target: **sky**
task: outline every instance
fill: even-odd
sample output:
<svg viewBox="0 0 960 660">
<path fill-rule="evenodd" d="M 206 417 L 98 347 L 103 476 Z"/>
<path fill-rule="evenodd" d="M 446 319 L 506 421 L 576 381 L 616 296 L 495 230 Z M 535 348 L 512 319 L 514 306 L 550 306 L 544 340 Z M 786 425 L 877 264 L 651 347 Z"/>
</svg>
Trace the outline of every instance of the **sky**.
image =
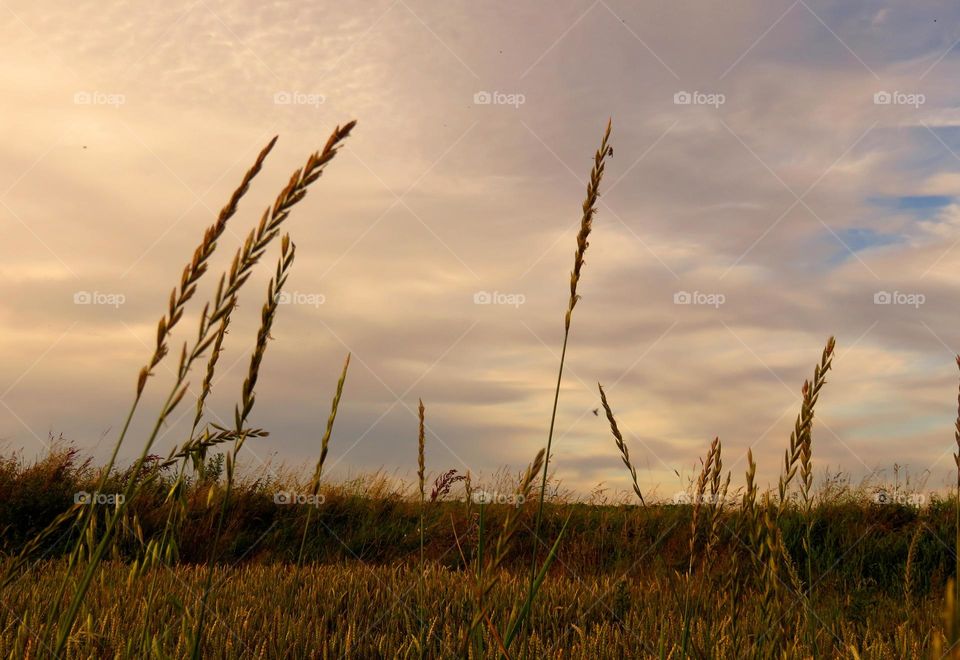
<svg viewBox="0 0 960 660">
<path fill-rule="evenodd" d="M 231 222 L 172 347 L 193 337 L 200 307 L 240 242 L 296 168 L 341 124 L 356 118 L 355 132 L 285 225 L 298 252 L 259 378 L 251 421 L 272 434 L 244 444 L 245 466 L 270 473 L 314 462 L 342 361 L 353 354 L 326 467 L 334 480 L 382 469 L 403 479 L 416 474 L 417 399 L 426 405 L 428 471 L 519 472 L 547 441 L 578 222 L 593 152 L 610 117 L 614 155 L 608 162 L 572 323 L 550 468 L 570 491 L 622 493 L 630 483 L 599 405 L 598 382 L 605 386 L 645 491 L 666 499 L 682 489 L 715 435 L 738 486 L 752 447 L 761 486 L 775 484 L 801 395 L 829 335 L 838 338 L 834 365 L 817 407 L 813 450 L 818 479 L 828 471 L 942 486 L 952 477 L 960 340 L 960 98 L 960 7 L 948 2 L 619 2 L 281 2 L 39 3 L 1 0 L 0 119 L 6 128 L 0 162 L 0 448 L 36 457 L 59 435 L 103 460 L 115 442 L 171 290 L 200 238 L 262 147 L 275 134 L 280 139 Z M 277 249 L 275 244 L 241 295 L 206 418 L 228 424 L 240 393 Z M 177 364 L 170 357 L 157 370 L 120 456 L 128 462 L 139 453 Z M 155 444 L 160 455 L 184 440 L 190 396 Z"/>
</svg>

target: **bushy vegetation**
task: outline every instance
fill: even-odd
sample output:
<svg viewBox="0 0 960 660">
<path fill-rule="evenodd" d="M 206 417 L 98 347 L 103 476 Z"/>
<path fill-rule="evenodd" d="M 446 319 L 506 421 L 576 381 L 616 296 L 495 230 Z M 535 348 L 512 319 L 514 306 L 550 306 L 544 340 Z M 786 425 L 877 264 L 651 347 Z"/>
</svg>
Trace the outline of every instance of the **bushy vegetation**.
<svg viewBox="0 0 960 660">
<path fill-rule="evenodd" d="M 305 494 L 308 484 L 305 479 L 250 476 L 235 483 L 230 496 L 229 522 L 216 553 L 220 565 L 295 562 L 308 508 L 312 508 L 313 527 L 304 552 L 307 563 L 361 562 L 385 565 L 414 562 L 418 556 L 420 502 L 407 486 L 377 473 L 342 483 L 321 485 L 317 505 L 276 503 L 276 494 Z M 955 501 L 934 495 L 921 507 L 899 502 L 877 503 L 876 489 L 846 487 L 822 494 L 813 508 L 813 559 L 815 571 L 827 581 L 868 590 L 902 591 L 906 559 L 913 541 L 914 593 L 939 595 L 955 567 L 952 547 Z M 542 537 L 555 538 L 565 523 L 567 528 L 550 575 L 599 576 L 669 573 L 687 568 L 693 504 L 669 502 L 642 506 L 621 501 L 606 504 L 574 499 L 568 494 L 546 500 Z M 46 457 L 30 463 L 12 455 L 0 459 L 0 546 L 6 555 L 17 555 L 28 541 L 73 506 L 75 493 L 92 493 L 100 480 L 99 471 L 74 448 L 58 445 Z M 506 474 L 487 484 L 459 482 L 448 495 L 430 501 L 429 492 L 424 508 L 425 558 L 451 570 L 463 570 L 477 549 L 478 493 L 514 492 Z M 184 481 L 185 516 L 177 532 L 178 564 L 203 564 L 210 554 L 210 533 L 225 494 L 224 479 L 217 468 L 224 455 L 210 456 L 199 474 Z M 169 468 L 157 472 L 126 511 L 116 555 L 128 563 L 144 551 L 140 539 L 159 536 L 173 504 L 166 498 L 176 477 Z M 741 509 L 733 506 L 724 512 L 714 547 L 714 562 L 726 563 L 743 548 L 735 532 L 743 526 Z M 521 506 L 526 524 L 520 526 L 504 567 L 521 570 L 532 550 L 532 502 Z M 803 557 L 803 515 L 795 502 L 781 518 L 784 541 L 792 556 Z M 486 525 L 497 531 L 511 504 L 485 503 Z M 131 475 L 130 469 L 114 469 L 102 492 L 121 492 Z M 57 545 L 47 545 L 46 558 L 63 557 L 74 539 L 64 536 Z"/>
</svg>

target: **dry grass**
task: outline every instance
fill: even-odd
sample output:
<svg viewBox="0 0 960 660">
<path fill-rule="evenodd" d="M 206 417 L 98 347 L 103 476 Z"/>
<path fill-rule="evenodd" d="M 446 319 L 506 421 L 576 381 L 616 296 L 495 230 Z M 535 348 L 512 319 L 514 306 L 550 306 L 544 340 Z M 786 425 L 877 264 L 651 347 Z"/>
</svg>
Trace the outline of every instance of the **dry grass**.
<svg viewBox="0 0 960 660">
<path fill-rule="evenodd" d="M 539 541 L 542 524 L 544 503 L 557 410 L 573 310 L 580 299 L 578 292 L 578 286 L 590 235 L 599 197 L 599 188 L 605 169 L 606 158 L 612 155 L 613 151 L 609 144 L 612 126 L 612 118 L 607 125 L 599 147 L 594 155 L 594 163 L 588 180 L 586 196 L 582 205 L 582 213 L 574 260 L 574 266 L 570 276 L 570 295 L 564 319 L 564 334 L 546 447 L 543 463 L 539 499 L 534 526 L 534 537 Z M 539 543 L 535 543 L 531 557 L 529 590 L 524 610 L 529 612 L 535 593 L 538 568 L 538 559 Z"/>
<path fill-rule="evenodd" d="M 636 469 L 631 463 L 628 450 L 608 402 L 602 386 L 598 384 L 602 406 L 605 411 L 616 445 L 620 453 L 622 461 L 628 470 L 631 478 L 631 482 L 634 492 L 637 496 L 642 504 L 646 504 L 639 486 Z"/>
<path fill-rule="evenodd" d="M 283 564 L 217 568 L 216 581 L 222 585 L 210 599 L 210 623 L 202 646 L 206 658 L 419 658 L 416 594 L 409 589 L 421 573 L 411 566 L 375 566 L 352 562 L 325 566 L 305 566 L 294 589 L 292 573 Z M 610 576 L 588 577 L 557 575 L 545 584 L 535 605 L 526 657 L 603 659 L 682 657 L 675 635 L 680 623 L 668 575 L 650 576 L 619 581 Z M 125 584 L 126 566 L 108 562 L 87 601 L 89 616 L 78 622 L 68 648 L 71 659 L 142 658 L 135 644 L 145 624 L 157 657 L 180 658 L 190 649 L 177 623 L 182 615 L 176 602 L 187 602 L 202 584 L 203 570 L 184 566 L 161 570 L 157 588 L 165 595 L 152 616 L 145 620 L 143 583 Z M 864 658 L 925 658 L 932 644 L 923 631 L 939 626 L 940 612 L 933 600 L 924 600 L 909 614 L 897 598 L 877 602 L 875 611 L 868 619 L 855 623 L 846 617 L 825 621 L 834 652 L 824 649 L 823 657 L 852 657 L 852 647 Z M 50 654 L 41 641 L 45 631 L 34 617 L 47 606 L 64 569 L 60 563 L 40 566 L 18 589 L 5 595 L 5 608 L 0 608 L 0 647 L 7 658 L 49 658 Z M 460 658 L 463 625 L 473 617 L 473 585 L 459 572 L 432 566 L 424 574 L 428 658 Z M 693 622 L 691 635 L 708 643 L 709 658 L 755 657 L 746 646 L 735 645 L 731 634 L 711 638 L 704 622 L 727 617 L 728 607 L 713 590 L 703 594 L 704 619 Z M 487 600 L 491 621 L 503 620 L 526 591 L 525 573 L 503 572 Z M 760 601 L 746 597 L 741 614 L 731 624 L 743 639 L 751 639 L 764 615 Z M 479 630 L 488 648 L 498 647 L 489 629 Z M 825 605 L 844 611 L 842 595 Z M 619 612 L 615 598 L 618 582 L 624 585 Z M 20 623 L 14 613 L 27 613 L 26 624 Z M 904 626 L 909 617 L 918 623 Z"/>
</svg>

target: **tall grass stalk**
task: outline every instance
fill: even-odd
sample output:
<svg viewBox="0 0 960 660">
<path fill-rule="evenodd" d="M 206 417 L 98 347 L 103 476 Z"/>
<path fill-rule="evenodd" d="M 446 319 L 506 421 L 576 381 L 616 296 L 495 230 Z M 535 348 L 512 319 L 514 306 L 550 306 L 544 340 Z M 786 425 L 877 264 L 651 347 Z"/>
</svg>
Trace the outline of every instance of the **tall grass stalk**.
<svg viewBox="0 0 960 660">
<path fill-rule="evenodd" d="M 515 538 L 519 530 L 520 512 L 521 503 L 528 500 L 536 476 L 543 467 L 545 450 L 541 449 L 523 475 L 516 490 L 516 500 L 517 504 L 508 508 L 501 531 L 492 553 L 487 553 L 481 579 L 474 584 L 473 594 L 474 602 L 474 614 L 463 638 L 463 650 L 465 654 L 473 633 L 485 621 L 492 634 L 499 638 L 488 617 L 489 602 L 488 597 L 500 579 L 500 570 L 503 566 Z"/>
<path fill-rule="evenodd" d="M 954 596 L 955 602 L 960 602 L 960 392 L 958 392 L 958 413 L 955 426 L 955 439 L 957 450 L 953 456 L 955 461 L 956 469 L 955 516 L 955 546 L 956 550 L 955 555 L 956 560 L 955 565 L 954 584 L 955 592 Z M 960 367 L 960 354 L 955 358 L 959 369 Z"/>
<path fill-rule="evenodd" d="M 682 652 L 686 655 L 690 637 L 690 628 L 692 616 L 693 582 L 693 570 L 696 563 L 701 512 L 705 499 L 710 499 L 707 503 L 710 513 L 707 539 L 702 553 L 705 558 L 715 542 L 722 508 L 717 501 L 725 499 L 730 477 L 728 472 L 726 482 L 721 485 L 722 463 L 722 444 L 717 436 L 711 444 L 703 464 L 694 489 L 691 516 L 688 561 L 684 599 L 681 646 Z M 707 491 L 709 485 L 709 496 Z"/>
<path fill-rule="evenodd" d="M 419 628 L 420 654 L 421 658 L 426 657 L 426 647 L 424 619 L 425 614 L 424 601 L 423 579 L 425 562 L 424 544 L 425 540 L 424 519 L 425 489 L 425 408 L 421 398 L 418 402 L 418 467 L 419 497 L 419 557 L 418 590 Z"/>
<path fill-rule="evenodd" d="M 763 551 L 765 588 L 764 597 L 767 604 L 778 598 L 778 607 L 783 608 L 784 584 L 792 584 L 804 604 L 803 612 L 807 626 L 807 640 L 816 656 L 815 641 L 815 617 L 813 613 L 812 528 L 812 472 L 812 428 L 816 404 L 831 366 L 836 344 L 834 336 L 830 336 L 823 349 L 819 363 L 815 366 L 813 378 L 803 383 L 801 409 L 795 421 L 788 448 L 785 452 L 783 469 L 778 482 L 778 502 L 773 511 L 766 511 L 762 532 L 766 542 Z M 789 487 L 799 468 L 801 475 L 800 492 L 803 505 L 804 521 L 803 545 L 805 557 L 806 583 L 802 585 L 793 561 L 783 540 L 779 522 L 789 503 Z M 774 636 L 771 641 L 777 651 L 788 633 L 786 616 L 772 618 L 767 632 L 775 625 Z M 781 576 L 780 567 L 786 569 L 786 576 Z"/>
<path fill-rule="evenodd" d="M 152 546 L 148 544 L 140 572 L 155 568 L 158 563 L 171 563 L 176 557 L 176 542 L 173 535 L 176 517 L 183 514 L 186 506 L 184 483 L 185 471 L 188 464 L 187 455 L 193 456 L 194 461 L 203 461 L 206 453 L 205 448 L 194 449 L 197 431 L 204 414 L 206 401 L 213 388 L 213 380 L 231 317 L 229 312 L 221 320 L 212 349 L 208 358 L 206 372 L 196 402 L 194 418 L 189 435 L 183 449 L 185 455 L 182 460 L 176 460 L 177 472 L 173 485 L 168 491 L 166 500 L 169 508 L 159 540 Z M 151 576 L 146 605 L 145 620 L 150 622 L 156 596 L 157 572 L 153 571 Z M 144 625 L 141 641 L 141 653 L 147 653 L 149 646 L 149 626 Z M 173 461 L 176 448 L 168 459 Z"/>
<path fill-rule="evenodd" d="M 607 417 L 615 443 L 620 453 L 622 461 L 627 468 L 631 477 L 633 490 L 639 499 L 642 505 L 646 505 L 643 496 L 638 484 L 636 469 L 631 462 L 629 456 L 629 452 L 608 402 L 602 386 L 598 382 L 598 386 L 601 397 L 601 402 Z"/>
<path fill-rule="evenodd" d="M 261 170 L 264 162 L 277 141 L 275 135 L 259 153 L 253 165 L 247 171 L 225 206 L 221 209 L 216 220 L 204 232 L 202 240 L 194 251 L 192 259 L 183 269 L 179 285 L 172 290 L 169 299 L 167 312 L 158 322 L 155 348 L 149 360 L 139 371 L 134 396 L 107 464 L 102 468 L 96 491 L 101 492 L 112 469 L 139 405 L 148 379 L 153 373 L 154 369 L 168 353 L 170 335 L 181 319 L 187 305 L 196 293 L 198 282 L 207 271 L 209 262 L 217 247 L 217 242 L 227 228 L 228 221 L 235 215 L 240 201 L 247 192 L 251 183 Z M 91 502 L 85 506 L 79 507 L 73 520 L 72 531 L 87 530 L 89 526 L 95 524 L 95 505 Z M 65 576 L 48 611 L 48 622 L 58 619 L 63 596 L 68 586 L 69 576 Z M 30 555 L 22 552 L 16 561 L 11 563 L 4 578 L 5 587 L 19 570 L 30 561 Z M 70 567 L 78 560 L 85 537 L 81 532 L 70 554 Z M 52 526 L 40 534 L 47 536 L 54 531 Z M 66 517 L 54 522 L 58 526 L 67 521 Z M 31 550 L 32 546 L 28 545 L 24 550 Z"/>
<path fill-rule="evenodd" d="M 296 171 L 271 208 L 264 212 L 256 229 L 251 232 L 233 260 L 226 285 L 224 276 L 220 280 L 212 311 L 209 304 L 204 307 L 197 339 L 190 351 L 184 343 L 175 381 L 161 408 L 157 419 L 131 472 L 138 476 L 159 432 L 187 391 L 186 378 L 194 361 L 202 356 L 215 340 L 217 334 L 210 329 L 236 306 L 236 297 L 266 249 L 279 233 L 280 226 L 288 217 L 292 207 L 304 197 L 310 184 L 320 177 L 327 163 L 334 158 L 342 141 L 349 135 L 356 122 L 352 121 L 341 127 L 336 127 L 322 151 L 311 155 L 303 169 Z M 182 316 L 184 306 L 196 290 L 196 282 L 206 269 L 206 264 L 226 223 L 225 218 L 208 230 L 190 265 L 184 271 L 178 296 L 175 290 L 171 297 L 169 314 L 161 319 L 158 328 L 157 347 L 153 357 L 140 372 L 135 401 L 130 414 L 131 418 L 152 370 L 167 353 L 167 339 L 170 330 Z M 56 656 L 62 654 L 90 583 L 113 538 L 115 528 L 135 495 L 139 493 L 137 478 L 132 478 L 127 484 L 122 502 L 114 509 L 92 552 L 71 600 L 66 615 L 60 618 L 61 624 L 53 649 Z M 129 423 L 129 418 L 111 456 L 114 461 Z M 106 479 L 108 472 L 104 471 L 102 480 Z M 238 200 L 242 193 L 233 196 Z"/>
<path fill-rule="evenodd" d="M 538 505 L 534 527 L 527 610 L 533 598 L 537 571 L 538 550 L 551 451 L 560 389 L 570 329 L 572 313 L 580 298 L 577 289 L 584 261 L 585 252 L 589 244 L 587 240 L 591 232 L 593 219 L 597 211 L 597 202 L 599 198 L 599 188 L 604 171 L 606 158 L 612 153 L 609 141 L 613 121 L 608 121 L 599 149 L 595 152 L 593 165 L 588 182 L 586 197 L 583 203 L 580 227 L 577 237 L 577 248 L 575 252 L 574 265 L 570 278 L 570 295 L 564 319 L 564 335 L 546 448 L 543 463 Z"/>
<path fill-rule="evenodd" d="M 803 404 L 791 438 L 791 446 L 797 439 L 796 446 L 798 456 L 793 459 L 800 464 L 800 490 L 804 513 L 804 530 L 803 545 L 805 558 L 806 580 L 804 594 L 806 601 L 805 615 L 807 626 L 808 643 L 813 651 L 813 655 L 817 658 L 815 622 L 813 597 L 812 538 L 813 516 L 812 426 L 815 406 L 821 389 L 826 381 L 826 374 L 831 369 L 836 340 L 831 336 L 824 347 L 820 362 L 815 368 L 813 381 L 805 381 L 802 391 Z"/>
<path fill-rule="evenodd" d="M 196 659 L 200 658 L 207 605 L 212 588 L 214 570 L 234 479 L 237 459 L 246 439 L 243 430 L 247 419 L 255 404 L 255 389 L 263 359 L 276 315 L 281 291 L 287 280 L 295 258 L 295 245 L 290 242 L 289 234 L 284 234 L 281 244 L 281 254 L 278 261 L 274 278 L 269 281 L 267 289 L 267 299 L 262 308 L 261 321 L 247 374 L 243 384 L 240 403 L 235 410 L 236 432 L 239 436 L 233 444 L 232 451 L 226 455 L 226 482 L 207 566 L 206 579 L 197 614 L 197 623 L 192 642 L 191 657 Z"/>
<path fill-rule="evenodd" d="M 323 467 L 328 453 L 329 444 L 343 391 L 351 357 L 348 353 L 343 366 L 342 371 L 337 383 L 335 393 L 331 405 L 331 409 L 321 441 L 321 450 L 309 487 L 309 494 L 314 496 L 314 502 L 319 493 Z M 311 521 L 312 514 L 315 507 L 311 505 L 307 507 L 307 512 L 296 564 L 298 574 L 303 562 L 305 546 Z"/>
</svg>

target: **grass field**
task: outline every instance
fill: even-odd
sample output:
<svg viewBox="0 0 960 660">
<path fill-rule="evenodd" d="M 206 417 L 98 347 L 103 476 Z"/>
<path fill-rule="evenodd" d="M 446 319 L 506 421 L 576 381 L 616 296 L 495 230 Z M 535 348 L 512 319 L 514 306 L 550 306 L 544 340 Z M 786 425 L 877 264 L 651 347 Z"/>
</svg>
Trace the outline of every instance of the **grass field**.
<svg viewBox="0 0 960 660">
<path fill-rule="evenodd" d="M 173 337 L 229 221 L 275 144 L 269 142 L 196 248 L 158 323 L 155 348 L 135 379 L 133 402 L 108 461 L 96 466 L 65 444 L 35 463 L 10 456 L 0 461 L 0 523 L 3 569 L 0 647 L 8 658 L 460 657 L 567 658 L 960 657 L 960 611 L 956 587 L 960 481 L 960 416 L 956 427 L 958 490 L 950 495 L 852 486 L 836 476 L 814 487 L 814 415 L 831 369 L 836 341 L 829 337 L 809 379 L 798 388 L 803 398 L 774 491 L 760 493 L 752 452 L 742 479 L 724 470 L 722 441 L 709 442 L 699 470 L 678 502 L 656 502 L 644 490 L 606 392 L 598 389 L 611 433 L 610 451 L 618 453 L 632 482 L 628 500 L 590 503 L 548 496 L 551 452 L 567 345 L 603 174 L 612 149 L 610 123 L 593 158 L 576 243 L 560 362 L 546 444 L 514 479 L 504 472 L 496 483 L 478 483 L 467 473 L 426 474 L 425 404 L 421 403 L 416 457 L 418 483 L 403 488 L 377 474 L 344 485 L 325 482 L 323 473 L 351 360 L 346 357 L 312 469 L 284 480 L 238 474 L 237 457 L 245 442 L 268 434 L 250 423 L 270 332 L 297 249 L 282 226 L 355 127 L 353 121 L 335 129 L 327 143 L 298 169 L 244 241 L 203 308 L 197 332 L 170 356 Z M 207 403 L 238 296 L 262 257 L 275 245 L 279 247 L 246 377 L 230 429 L 207 421 Z M 132 418 L 143 414 L 144 393 L 163 361 L 176 362 L 168 392 L 129 464 L 120 465 Z M 193 369 L 200 372 L 191 430 L 166 457 L 154 455 L 158 435 L 184 403 Z"/>
<path fill-rule="evenodd" d="M 204 642 L 205 655 L 215 658 L 246 657 L 420 657 L 416 566 L 387 566 L 350 562 L 306 568 L 297 575 L 283 564 L 253 564 L 217 570 Z M 684 579 L 667 571 L 643 575 L 578 577 L 566 574 L 552 576 L 540 593 L 532 616 L 533 628 L 522 652 L 530 657 L 569 658 L 678 657 L 683 621 L 676 597 L 685 589 Z M 110 563 L 88 595 L 89 608 L 71 637 L 70 657 L 140 657 L 140 642 L 146 632 L 154 657 L 183 657 L 191 647 L 182 627 L 183 605 L 201 596 L 204 578 L 203 568 L 183 566 L 159 570 L 157 586 L 164 596 L 153 609 L 148 627 L 144 629 L 146 589 L 142 581 L 128 581 L 129 566 Z M 823 592 L 818 603 L 817 644 L 823 657 L 911 657 L 925 657 L 939 623 L 939 599 L 924 597 L 909 606 L 899 592 L 845 592 L 835 587 Z M 737 608 L 721 590 L 723 575 L 718 573 L 707 576 L 691 633 L 690 656 L 742 658 L 766 620 L 758 593 L 746 593 Z M 464 624 L 473 615 L 470 583 L 461 572 L 430 564 L 424 575 L 428 656 L 458 657 Z M 48 651 L 37 641 L 43 616 L 65 568 L 55 562 L 40 569 L 5 597 L 0 644 L 16 657 L 46 657 Z M 491 618 L 495 623 L 508 617 L 512 604 L 523 597 L 525 574 L 506 574 L 491 596 Z M 799 627 L 804 614 L 797 608 L 786 613 L 788 626 Z M 486 631 L 484 643 L 494 649 L 497 645 Z M 12 613 L 29 613 L 22 625 Z"/>
</svg>

